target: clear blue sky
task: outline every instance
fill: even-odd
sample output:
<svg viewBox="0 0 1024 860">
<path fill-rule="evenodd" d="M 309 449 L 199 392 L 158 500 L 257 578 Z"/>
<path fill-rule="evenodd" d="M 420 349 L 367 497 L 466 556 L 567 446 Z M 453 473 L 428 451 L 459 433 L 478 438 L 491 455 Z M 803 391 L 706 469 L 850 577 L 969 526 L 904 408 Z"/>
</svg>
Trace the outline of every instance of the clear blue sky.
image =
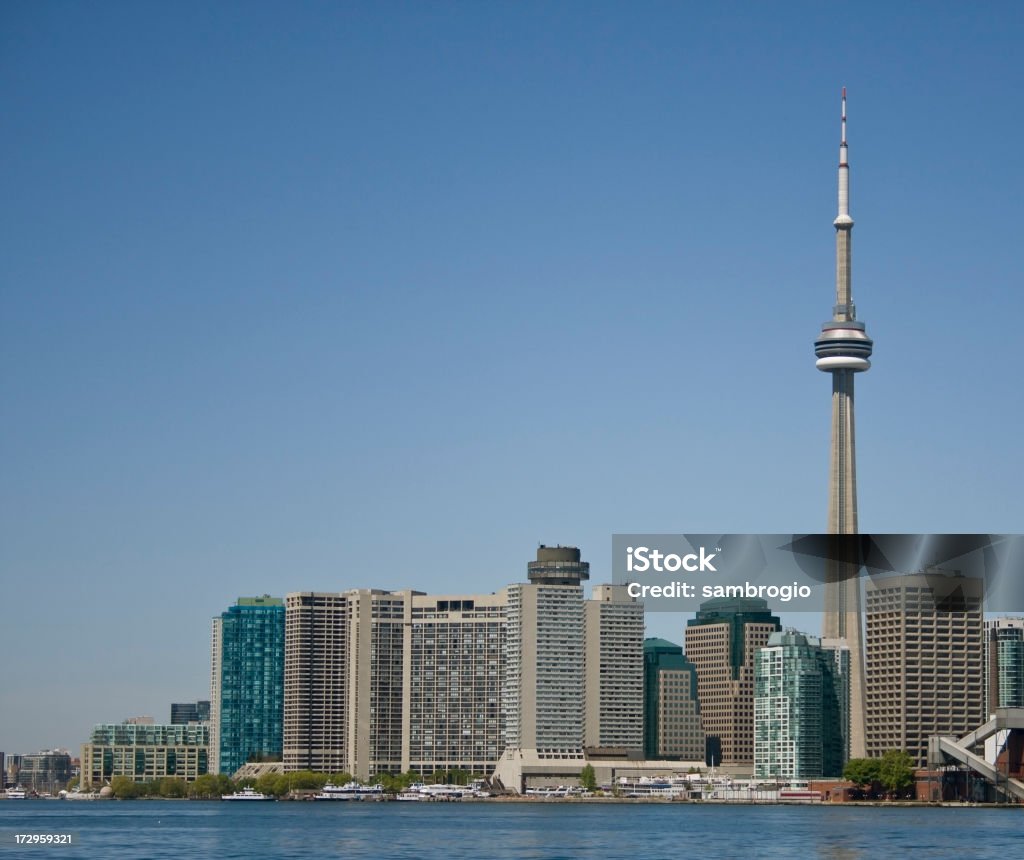
<svg viewBox="0 0 1024 860">
<path fill-rule="evenodd" d="M 208 697 L 210 619 L 242 595 L 367 587 L 489 592 L 521 579 L 538 542 L 580 544 L 598 583 L 609 578 L 612 532 L 804 532 L 824 529 L 830 380 L 814 369 L 813 341 L 833 302 L 839 87 L 849 87 L 855 299 L 876 345 L 873 370 L 857 380 L 861 529 L 874 532 L 1022 531 L 1021 242 L 1022 141 L 1019 4 L 500 3 L 6 2 L 0 8 L 0 579 L 4 627 L 0 685 L 0 750 L 80 745 L 93 724 L 145 713 L 166 721 L 170 702 Z M 679 641 L 683 618 L 656 615 L 650 632 Z"/>
</svg>

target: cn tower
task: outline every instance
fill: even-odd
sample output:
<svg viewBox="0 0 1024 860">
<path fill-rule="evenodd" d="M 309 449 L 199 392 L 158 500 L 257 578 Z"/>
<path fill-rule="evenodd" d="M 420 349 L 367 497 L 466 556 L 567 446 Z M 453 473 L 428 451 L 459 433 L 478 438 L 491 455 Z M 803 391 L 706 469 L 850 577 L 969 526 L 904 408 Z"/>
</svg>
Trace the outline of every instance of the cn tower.
<svg viewBox="0 0 1024 860">
<path fill-rule="evenodd" d="M 856 534 L 858 530 L 855 455 L 854 409 L 854 375 L 869 369 L 873 343 L 866 333 L 864 322 L 857 321 L 851 283 L 851 245 L 853 221 L 849 213 L 849 170 L 846 128 L 846 91 L 842 89 L 841 134 L 838 171 L 838 213 L 833 223 L 836 231 L 836 299 L 831 320 L 823 324 L 815 345 L 816 367 L 832 376 L 832 412 L 829 491 L 828 533 L 839 535 Z M 833 561 L 826 582 L 823 638 L 844 640 L 850 652 L 850 681 L 849 736 L 851 757 L 863 757 L 865 752 L 864 696 L 865 688 L 859 569 L 855 563 L 843 559 L 843 552 Z"/>
</svg>

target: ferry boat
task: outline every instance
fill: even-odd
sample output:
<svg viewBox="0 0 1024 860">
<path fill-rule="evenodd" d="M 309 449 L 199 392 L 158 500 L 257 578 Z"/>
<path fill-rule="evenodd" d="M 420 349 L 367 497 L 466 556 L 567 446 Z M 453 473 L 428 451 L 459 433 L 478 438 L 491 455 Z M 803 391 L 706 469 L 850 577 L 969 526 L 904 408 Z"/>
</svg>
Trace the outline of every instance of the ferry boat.
<svg viewBox="0 0 1024 860">
<path fill-rule="evenodd" d="M 240 791 L 237 791 L 229 795 L 222 795 L 221 799 L 225 801 L 271 801 L 275 799 L 272 796 L 261 793 L 250 787 L 246 787 Z"/>
<path fill-rule="evenodd" d="M 99 800 L 102 796 L 99 791 L 85 791 L 78 788 L 70 791 L 61 791 L 58 796 L 62 799 L 69 800 Z"/>
<path fill-rule="evenodd" d="M 396 800 L 405 801 L 455 801 L 470 798 L 482 798 L 491 796 L 477 784 L 466 786 L 447 784 L 432 784 L 414 783 L 407 789 L 396 796 Z"/>
<path fill-rule="evenodd" d="M 325 784 L 323 788 L 313 799 L 319 801 L 355 801 L 383 799 L 384 795 L 383 785 L 379 784 L 371 786 L 364 785 L 358 782 L 351 782 L 341 786 L 337 786 L 330 783 Z"/>
</svg>

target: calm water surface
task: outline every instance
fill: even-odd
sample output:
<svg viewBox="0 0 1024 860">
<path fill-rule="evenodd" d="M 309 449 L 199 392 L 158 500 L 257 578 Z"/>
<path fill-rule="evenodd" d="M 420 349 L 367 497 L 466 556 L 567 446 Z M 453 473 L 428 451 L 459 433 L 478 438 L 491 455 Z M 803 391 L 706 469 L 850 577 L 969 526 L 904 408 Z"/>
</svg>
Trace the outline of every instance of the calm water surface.
<svg viewBox="0 0 1024 860">
<path fill-rule="evenodd" d="M 283 859 L 290 858 L 417 858 L 558 860 L 582 857 L 614 860 L 692 857 L 836 858 L 903 857 L 912 853 L 923 858 L 1005 858 L 1024 856 L 1024 809 L 946 808 L 874 808 L 632 804 L 498 803 L 235 803 L 172 801 L 76 802 L 29 800 L 0 802 L 0 830 L 5 838 L 0 857 L 123 860 L 194 857 Z M 18 846 L 12 843 L 14 832 L 64 833 L 73 831 L 80 842 L 72 846 Z"/>
</svg>

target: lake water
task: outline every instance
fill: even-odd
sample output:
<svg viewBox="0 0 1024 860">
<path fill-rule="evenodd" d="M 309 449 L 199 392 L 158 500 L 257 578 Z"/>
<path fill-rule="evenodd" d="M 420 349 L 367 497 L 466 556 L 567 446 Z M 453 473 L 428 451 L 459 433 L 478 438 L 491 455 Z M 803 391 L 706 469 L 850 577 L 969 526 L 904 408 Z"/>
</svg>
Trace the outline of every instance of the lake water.
<svg viewBox="0 0 1024 860">
<path fill-rule="evenodd" d="M 1009 858 L 1024 853 L 1024 809 L 828 807 L 673 804 L 502 803 L 238 803 L 167 801 L 77 802 L 29 800 L 0 802 L 1 857 L 127 860 L 146 858 L 259 858 L 265 860 L 292 858 L 417 858 L 549 860 L 591 858 L 658 860 L 665 858 L 853 858 L 917 856 L 931 858 Z M 53 846 L 14 845 L 13 833 L 75 833 L 78 844 Z"/>
</svg>

